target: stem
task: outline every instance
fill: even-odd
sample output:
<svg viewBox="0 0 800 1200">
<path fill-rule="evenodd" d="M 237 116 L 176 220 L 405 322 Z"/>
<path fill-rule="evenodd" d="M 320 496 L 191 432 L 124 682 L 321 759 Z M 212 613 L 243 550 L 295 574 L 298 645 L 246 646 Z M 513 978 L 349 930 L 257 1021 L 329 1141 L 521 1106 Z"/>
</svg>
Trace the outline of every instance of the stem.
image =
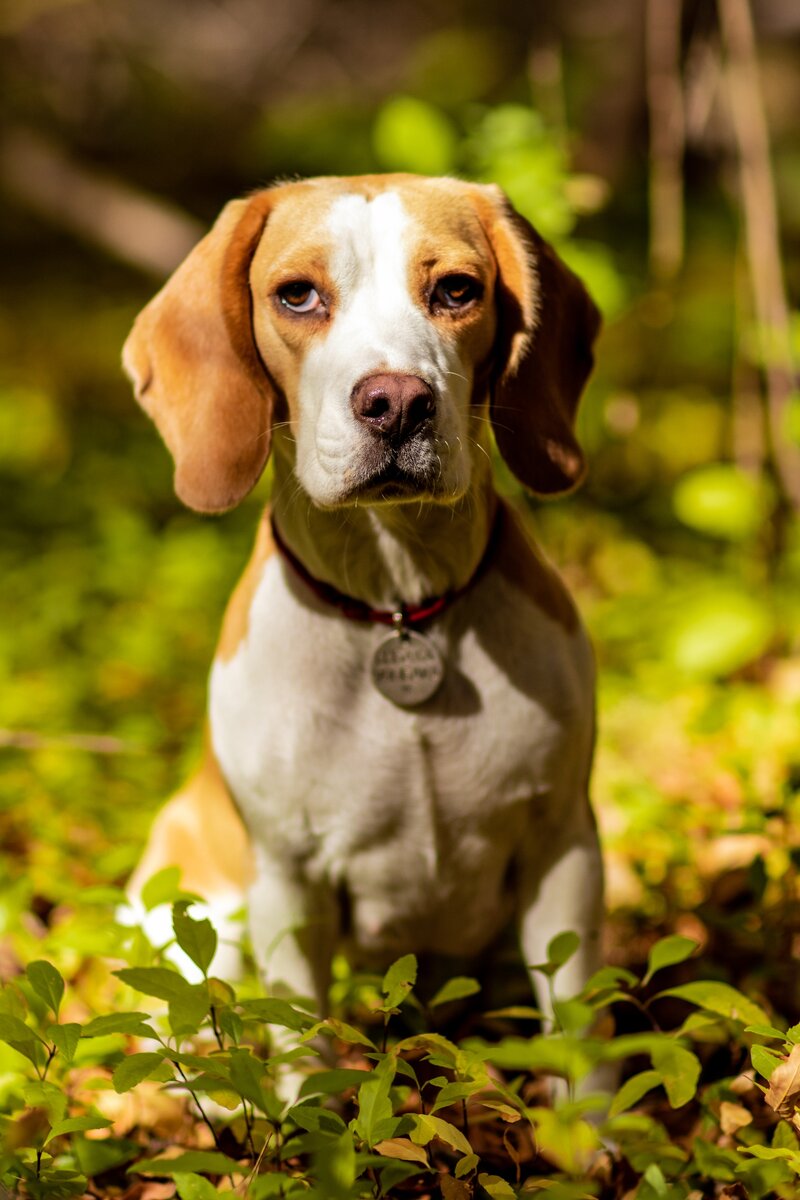
<svg viewBox="0 0 800 1200">
<path fill-rule="evenodd" d="M 462 1097 L 462 1117 L 465 1136 L 469 1142 L 470 1137 L 470 1128 L 468 1112 L 467 1099 Z"/>
<path fill-rule="evenodd" d="M 648 1020 L 656 1032 L 663 1033 L 662 1029 L 650 1011 L 649 1007 L 650 1001 L 642 1002 L 633 993 L 629 992 L 627 997 L 634 1005 Z"/>
<path fill-rule="evenodd" d="M 800 508 L 800 451 L 786 439 L 785 420 L 794 387 L 790 324 L 780 252 L 780 238 L 774 180 L 770 159 L 769 133 L 761 85 L 751 9 L 748 0 L 717 0 L 720 26 L 727 57 L 728 93 L 733 131 L 738 150 L 738 166 L 745 241 L 766 391 L 766 410 L 770 456 L 785 507 Z"/>
<path fill-rule="evenodd" d="M 40 1077 L 43 1082 L 45 1080 L 50 1066 L 57 1052 L 57 1048 L 54 1044 L 49 1050 L 48 1057 Z"/>
<path fill-rule="evenodd" d="M 196 1093 L 192 1087 L 180 1063 L 171 1059 L 194 1101 L 202 1119 L 211 1133 L 216 1149 L 222 1152 L 222 1148 L 219 1141 L 216 1131 L 213 1125 L 204 1110 Z"/>
<path fill-rule="evenodd" d="M 252 1113 L 248 1112 L 247 1102 L 243 1097 L 242 1105 L 244 1118 L 246 1129 L 246 1136 L 251 1155 L 254 1162 L 257 1158 L 253 1137 L 253 1126 Z"/>
<path fill-rule="evenodd" d="M 216 1007 L 212 1004 L 210 1007 L 210 1014 L 213 1032 L 219 1048 L 225 1050 L 224 1039 L 217 1022 Z"/>
<path fill-rule="evenodd" d="M 654 274 L 661 279 L 673 278 L 682 262 L 684 243 L 683 190 L 684 112 L 680 67 L 682 0 L 648 0 L 646 8 L 646 80 L 649 117 L 650 165 L 649 181 L 650 201 L 650 263 Z"/>
</svg>

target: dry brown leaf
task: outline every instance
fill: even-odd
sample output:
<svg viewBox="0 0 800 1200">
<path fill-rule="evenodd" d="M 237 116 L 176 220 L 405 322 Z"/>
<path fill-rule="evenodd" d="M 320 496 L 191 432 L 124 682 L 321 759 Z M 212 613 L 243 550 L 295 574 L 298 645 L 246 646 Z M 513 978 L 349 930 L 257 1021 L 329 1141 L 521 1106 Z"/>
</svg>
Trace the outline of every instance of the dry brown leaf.
<svg viewBox="0 0 800 1200">
<path fill-rule="evenodd" d="M 427 1168 L 429 1164 L 427 1155 L 422 1147 L 414 1144 L 406 1138 L 395 1138 L 382 1141 L 376 1144 L 374 1148 L 378 1153 L 386 1157 L 420 1163 Z"/>
<path fill-rule="evenodd" d="M 116 1137 L 124 1136 L 136 1128 L 155 1129 L 160 1136 L 175 1136 L 184 1129 L 188 1119 L 186 1098 L 174 1092 L 167 1092 L 158 1084 L 151 1081 L 143 1081 L 132 1091 L 120 1094 L 112 1091 L 102 1091 L 95 1094 L 94 1102 L 103 1116 L 112 1121 L 112 1132 Z"/>
<path fill-rule="evenodd" d="M 746 1108 L 741 1105 L 726 1101 L 723 1101 L 720 1106 L 720 1125 L 723 1132 L 728 1135 L 733 1134 L 739 1129 L 753 1122 L 753 1116 Z"/>
<path fill-rule="evenodd" d="M 442 1193 L 444 1200 L 470 1200 L 473 1194 L 471 1186 L 465 1181 L 457 1179 L 452 1176 L 442 1176 L 440 1181 Z"/>
<path fill-rule="evenodd" d="M 782 1116 L 791 1118 L 800 1099 L 800 1043 L 793 1046 L 789 1057 L 773 1070 L 765 1097 L 766 1103 Z"/>
</svg>

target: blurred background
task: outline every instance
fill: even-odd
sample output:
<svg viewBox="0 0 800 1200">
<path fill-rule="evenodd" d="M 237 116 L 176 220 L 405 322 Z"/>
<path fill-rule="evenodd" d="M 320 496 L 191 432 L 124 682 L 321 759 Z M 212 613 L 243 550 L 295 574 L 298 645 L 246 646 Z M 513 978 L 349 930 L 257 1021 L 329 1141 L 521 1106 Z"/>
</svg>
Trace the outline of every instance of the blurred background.
<svg viewBox="0 0 800 1200">
<path fill-rule="evenodd" d="M 799 982 L 790 958 L 800 945 L 800 643 L 798 636 L 800 405 L 794 364 L 800 349 L 800 10 L 794 0 L 571 0 L 570 4 L 397 0 L 13 0 L 0 17 L 0 86 L 6 118 L 0 142 L 0 348 L 0 818 L 2 954 L 17 954 L 128 874 L 154 809 L 189 769 L 202 735 L 206 675 L 225 601 L 245 560 L 270 479 L 233 514 L 205 519 L 182 509 L 171 491 L 171 462 L 120 373 L 119 351 L 134 316 L 230 197 L 283 177 L 399 169 L 496 181 L 583 277 L 606 315 L 596 372 L 581 410 L 580 433 L 592 471 L 579 495 L 547 506 L 522 496 L 499 464 L 500 486 L 517 500 L 574 591 L 595 640 L 600 670 L 601 731 L 595 794 L 608 855 L 611 959 L 640 960 L 656 932 L 675 930 L 700 939 L 715 973 L 771 993 L 780 1012 Z M 102 921 L 81 942 L 72 919 L 69 949 L 102 948 Z"/>
</svg>

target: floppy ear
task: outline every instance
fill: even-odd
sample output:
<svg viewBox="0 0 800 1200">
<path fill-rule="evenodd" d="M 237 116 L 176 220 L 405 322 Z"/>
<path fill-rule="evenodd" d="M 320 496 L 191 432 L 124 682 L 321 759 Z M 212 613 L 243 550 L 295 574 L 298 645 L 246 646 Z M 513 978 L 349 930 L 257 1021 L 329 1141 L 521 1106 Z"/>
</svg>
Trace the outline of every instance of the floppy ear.
<svg viewBox="0 0 800 1200">
<path fill-rule="evenodd" d="M 492 391 L 490 415 L 499 451 L 516 477 L 536 494 L 549 495 L 568 491 L 580 484 L 585 472 L 585 460 L 574 434 L 574 422 L 579 399 L 594 363 L 592 347 L 600 326 L 600 314 L 580 280 L 570 271 L 532 226 L 513 209 L 503 193 L 494 187 L 483 192 L 484 202 L 490 194 L 488 210 L 483 206 L 483 221 L 497 261 L 498 336 L 495 348 L 496 371 Z"/>
<path fill-rule="evenodd" d="M 271 206 L 271 193 L 263 192 L 248 200 L 234 200 L 225 207 L 215 224 L 138 317 L 123 349 L 123 365 L 133 383 L 137 400 L 155 422 L 175 461 L 175 490 L 185 504 L 200 511 L 213 512 L 233 507 L 249 492 L 259 478 L 269 455 L 274 392 L 253 340 L 249 270 Z"/>
</svg>

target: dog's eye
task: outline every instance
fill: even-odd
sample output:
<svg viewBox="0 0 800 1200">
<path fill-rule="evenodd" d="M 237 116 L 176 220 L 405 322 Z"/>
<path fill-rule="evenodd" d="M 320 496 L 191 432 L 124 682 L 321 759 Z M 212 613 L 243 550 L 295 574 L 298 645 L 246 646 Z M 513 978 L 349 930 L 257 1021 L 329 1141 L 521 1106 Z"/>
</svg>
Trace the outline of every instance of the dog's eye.
<svg viewBox="0 0 800 1200">
<path fill-rule="evenodd" d="M 478 281 L 469 276 L 461 274 L 451 274 L 440 279 L 434 288 L 431 297 L 431 306 L 435 308 L 459 309 L 464 307 L 480 297 L 482 293 L 482 287 Z"/>
<path fill-rule="evenodd" d="M 278 288 L 277 294 L 281 304 L 294 312 L 303 313 L 315 311 L 322 307 L 322 301 L 317 291 L 309 281 L 299 280 L 287 283 Z"/>
</svg>

